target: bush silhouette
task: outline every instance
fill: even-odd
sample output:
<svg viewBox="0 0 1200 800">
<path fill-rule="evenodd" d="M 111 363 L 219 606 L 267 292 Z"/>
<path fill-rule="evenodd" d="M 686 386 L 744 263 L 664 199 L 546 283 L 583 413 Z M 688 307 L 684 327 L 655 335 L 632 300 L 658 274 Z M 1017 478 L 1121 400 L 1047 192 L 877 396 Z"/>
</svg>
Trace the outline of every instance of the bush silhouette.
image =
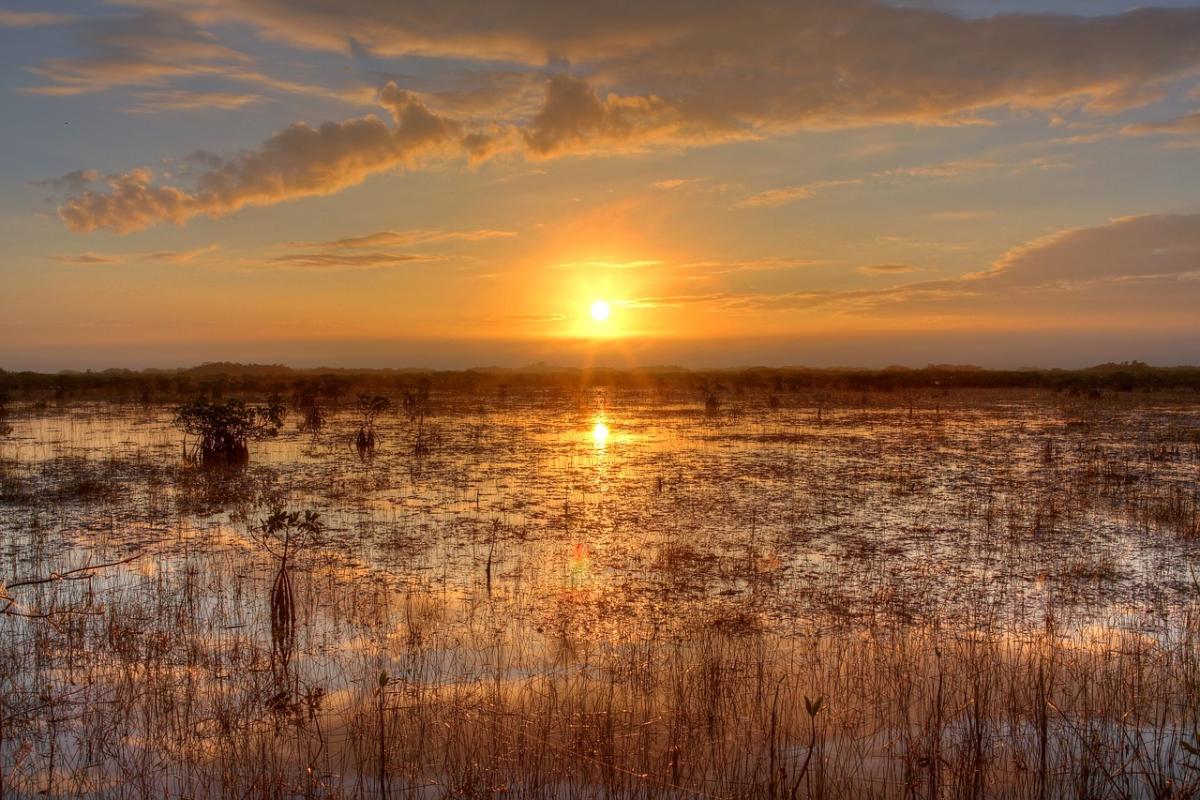
<svg viewBox="0 0 1200 800">
<path fill-rule="evenodd" d="M 205 462 L 244 463 L 249 459 L 248 441 L 272 437 L 280 431 L 286 411 L 281 403 L 274 403 L 264 406 L 248 406 L 236 399 L 223 403 L 211 403 L 205 400 L 199 400 L 180 407 L 177 411 L 175 421 L 187 434 L 199 437 L 196 444 L 189 453 L 185 445 L 185 457 Z"/>
<path fill-rule="evenodd" d="M 376 445 L 375 422 L 378 416 L 391 408 L 391 402 L 387 397 L 360 394 L 356 403 L 362 420 L 355 441 L 356 446 L 361 454 L 373 451 Z"/>
</svg>

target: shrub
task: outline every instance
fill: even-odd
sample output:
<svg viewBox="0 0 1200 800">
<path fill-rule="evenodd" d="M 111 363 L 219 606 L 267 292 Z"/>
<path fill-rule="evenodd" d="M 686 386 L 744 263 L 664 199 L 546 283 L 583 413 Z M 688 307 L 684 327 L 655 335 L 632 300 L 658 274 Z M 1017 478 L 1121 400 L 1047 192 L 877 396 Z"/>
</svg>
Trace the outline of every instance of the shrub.
<svg viewBox="0 0 1200 800">
<path fill-rule="evenodd" d="M 177 410 L 175 421 L 188 435 L 197 436 L 198 441 L 190 452 L 185 448 L 185 457 L 205 462 L 242 463 L 249 459 L 248 441 L 276 436 L 282 425 L 285 414 L 284 405 L 274 402 L 265 406 L 247 406 L 241 401 L 233 400 L 223 403 L 210 403 L 204 399 L 186 404 Z"/>
<path fill-rule="evenodd" d="M 376 443 L 375 428 L 375 421 L 378 415 L 388 410 L 392 406 L 388 397 L 359 394 L 357 402 L 357 406 L 361 416 L 361 421 L 355 443 L 360 452 L 366 452 L 373 451 Z"/>
</svg>

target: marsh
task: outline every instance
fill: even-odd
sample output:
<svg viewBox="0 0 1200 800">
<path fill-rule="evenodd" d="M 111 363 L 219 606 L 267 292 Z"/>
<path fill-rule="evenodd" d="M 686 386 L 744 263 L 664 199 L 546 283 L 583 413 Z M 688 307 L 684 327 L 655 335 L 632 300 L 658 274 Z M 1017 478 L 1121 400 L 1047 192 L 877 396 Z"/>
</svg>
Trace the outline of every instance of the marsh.
<svg viewBox="0 0 1200 800">
<path fill-rule="evenodd" d="M 499 392 L 434 389 L 419 417 L 405 413 L 402 393 L 373 417 L 376 446 L 367 458 L 354 446 L 362 415 L 351 398 L 328 404 L 318 428 L 293 413 L 275 437 L 252 442 L 248 463 L 216 467 L 185 458 L 173 405 L 90 400 L 9 404 L 0 520 L 6 612 L 0 620 L 1 764 L 6 797 L 480 797 L 1186 797 L 1200 785 L 1196 714 L 1200 673 L 1196 579 L 1200 408 L 1194 396 L 1159 393 L 1091 397 L 1036 390 L 734 392 L 708 410 L 705 393 L 680 389 L 526 386 Z M 264 533 L 274 513 L 317 520 L 286 554 L 291 624 L 282 638 L 275 607 L 281 566 Z"/>
</svg>

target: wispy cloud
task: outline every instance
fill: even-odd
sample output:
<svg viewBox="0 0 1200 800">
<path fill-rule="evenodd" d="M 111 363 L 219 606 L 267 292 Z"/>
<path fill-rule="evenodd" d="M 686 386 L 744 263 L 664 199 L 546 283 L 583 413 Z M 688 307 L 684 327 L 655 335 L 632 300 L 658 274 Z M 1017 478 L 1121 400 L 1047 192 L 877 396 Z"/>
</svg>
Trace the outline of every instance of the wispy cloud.
<svg viewBox="0 0 1200 800">
<path fill-rule="evenodd" d="M 437 255 L 373 252 L 334 253 L 326 252 L 300 252 L 274 256 L 268 261 L 276 267 L 295 267 L 313 269 L 369 269 L 392 268 L 409 265 L 415 262 L 426 262 L 443 260 Z"/>
<path fill-rule="evenodd" d="M 651 185 L 652 188 L 663 191 L 669 191 L 675 189 L 704 180 L 700 178 L 671 178 L 654 181 Z"/>
<path fill-rule="evenodd" d="M 96 19 L 61 18 L 59 23 L 78 22 L 85 55 L 50 58 L 28 67 L 28 72 L 42 79 L 42 83 L 20 88 L 21 93 L 65 97 L 102 92 L 122 87 L 153 87 L 153 91 L 138 92 L 128 110 L 137 113 L 206 109 L 231 110 L 262 100 L 255 92 L 183 88 L 172 84 L 197 79 L 252 85 L 260 90 L 342 100 L 359 104 L 372 102 L 376 90 L 361 84 L 341 89 L 277 78 L 255 67 L 253 57 L 222 43 L 218 37 L 174 8 L 153 9 L 145 8 L 134 14 Z M 16 15 L 23 18 L 42 15 Z"/>
<path fill-rule="evenodd" d="M 40 12 L 21 12 L 0 10 L 0 27 L 12 27 L 17 28 L 51 26 L 65 24 L 73 22 L 78 18 L 74 15 L 67 14 Z"/>
<path fill-rule="evenodd" d="M 972 210 L 963 209 L 965 210 L 953 210 L 934 212 L 930 213 L 930 218 L 943 221 L 972 221 L 991 218 L 997 215 L 996 211 L 984 209 Z"/>
<path fill-rule="evenodd" d="M 212 91 L 191 91 L 174 89 L 154 92 L 139 92 L 134 95 L 135 103 L 125 109 L 130 112 L 144 114 L 168 111 L 190 111 L 215 109 L 232 110 L 263 102 L 264 98 L 261 94 Z"/>
<path fill-rule="evenodd" d="M 1186 215 L 1149 215 L 1117 219 L 1095 227 L 1064 230 L 1011 249 L 985 269 L 955 278 L 899 284 L 880 289 L 827 290 L 793 289 L 781 291 L 735 292 L 703 292 L 641 297 L 625 302 L 629 308 L 649 308 L 695 306 L 750 313 L 822 309 L 832 314 L 924 313 L 936 308 L 947 314 L 963 314 L 966 302 L 983 303 L 998 315 L 1012 314 L 1013 297 L 1021 296 L 1026 305 L 1041 297 L 1076 296 L 1086 308 L 1086 298 L 1114 286 L 1160 285 L 1158 292 L 1143 296 L 1141 309 L 1125 303 L 1124 312 L 1154 313 L 1154 303 L 1184 299 L 1193 303 L 1200 270 L 1200 214 Z M 860 273 L 903 276 L 917 270 L 906 264 L 884 264 L 859 268 Z M 1060 304 L 1058 310 L 1065 322 L 1072 311 Z"/>
<path fill-rule="evenodd" d="M 624 261 L 616 261 L 596 259 L 558 263 L 553 266 L 562 269 L 599 269 L 632 270 L 662 265 L 662 261 L 654 259 L 636 259 Z"/>
<path fill-rule="evenodd" d="M 831 190 L 872 184 L 877 185 L 908 180 L 922 180 L 953 179 L 998 169 L 1003 165 L 995 160 L 975 159 L 971 160 L 955 160 L 931 164 L 899 167 L 874 171 L 860 177 L 814 181 L 798 185 L 778 188 L 752 194 L 738 201 L 735 206 L 747 208 L 775 207 L 810 198 Z M 1021 169 L 1019 164 L 1010 169 Z"/>
<path fill-rule="evenodd" d="M 170 250 L 143 252 L 109 253 L 104 254 L 90 253 L 59 255 L 50 255 L 51 259 L 63 263 L 83 265 L 96 264 L 119 264 L 134 261 L 152 261 L 182 264 L 192 262 L 214 253 L 220 248 L 216 243 L 204 247 L 186 250 Z"/>
<path fill-rule="evenodd" d="M 756 208 L 761 207 L 775 207 L 787 204 L 795 201 L 812 197 L 828 190 L 861 185 L 866 181 L 860 178 L 815 181 L 799 185 L 779 188 L 757 193 L 744 198 L 735 204 L 740 207 Z"/>
<path fill-rule="evenodd" d="M 400 247 L 452 241 L 462 241 L 473 242 L 517 237 L 517 233 L 513 231 L 490 229 L 476 229 L 474 230 L 431 230 L 381 231 L 355 236 L 317 242 L 303 242 L 295 243 L 308 247 L 329 250 L 336 250 L 373 247 Z"/>
<path fill-rule="evenodd" d="M 163 85 L 173 79 L 202 74 L 215 74 L 230 66 L 248 63 L 249 57 L 235 49 L 222 44 L 214 35 L 180 15 L 164 11 L 144 11 L 135 15 L 87 21 L 83 36 L 84 45 L 92 52 L 83 56 L 48 59 L 28 68 L 30 72 L 44 79 L 45 83 L 21 89 L 28 93 L 63 96 L 76 95 L 105 90 L 115 86 Z"/>
<path fill-rule="evenodd" d="M 1121 132 L 1132 135 L 1166 134 L 1179 135 L 1200 135 L 1200 112 L 1193 113 L 1164 120 L 1132 124 L 1124 127 Z"/>
<path fill-rule="evenodd" d="M 533 326 L 550 324 L 560 322 L 566 318 L 564 314 L 558 313 L 548 313 L 544 314 L 506 315 L 485 317 L 483 321 L 508 325 L 528 325 Z"/>
<path fill-rule="evenodd" d="M 63 263 L 81 265 L 108 264 L 119 263 L 120 259 L 109 256 L 101 255 L 93 253 L 83 253 L 66 255 L 62 254 L 57 254 L 48 256 L 53 260 Z"/>
<path fill-rule="evenodd" d="M 856 272 L 868 275 L 889 275 L 904 274 L 918 272 L 920 268 L 905 264 L 878 264 L 856 267 Z"/>
<path fill-rule="evenodd" d="M 789 271 L 810 268 L 823 262 L 814 259 L 790 257 L 773 257 L 768 258 L 713 260 L 682 262 L 674 265 L 690 279 L 705 279 L 716 276 L 748 273 Z"/>
<path fill-rule="evenodd" d="M 1148 9 L 1106 17 L 1026 14 L 967 19 L 948 13 L 867 0 L 756 0 L 698 8 L 689 0 L 619 5 L 569 3 L 552 6 L 505 0 L 482 9 L 466 0 L 445 0 L 415 16 L 406 5 L 354 0 L 334 6 L 309 5 L 300 10 L 291 5 L 240 0 L 199 0 L 187 7 L 194 20 L 240 21 L 300 47 L 346 53 L 348 41 L 365 51 L 389 56 L 420 55 L 481 62 L 515 62 L 541 68 L 548 52 L 595 75 L 585 84 L 577 79 L 552 81 L 542 116 L 528 131 L 531 147 L 539 153 L 614 145 L 627 148 L 640 139 L 694 140 L 759 134 L 780 129 L 841 127 L 877 123 L 957 124 L 980 121 L 980 110 L 1003 107 L 1057 111 L 1070 104 L 1103 113 L 1144 104 L 1163 96 L 1165 82 L 1194 71 L 1200 57 L 1193 44 L 1200 35 L 1200 9 Z M 149 4 L 177 8 L 170 0 L 141 0 Z"/>
</svg>

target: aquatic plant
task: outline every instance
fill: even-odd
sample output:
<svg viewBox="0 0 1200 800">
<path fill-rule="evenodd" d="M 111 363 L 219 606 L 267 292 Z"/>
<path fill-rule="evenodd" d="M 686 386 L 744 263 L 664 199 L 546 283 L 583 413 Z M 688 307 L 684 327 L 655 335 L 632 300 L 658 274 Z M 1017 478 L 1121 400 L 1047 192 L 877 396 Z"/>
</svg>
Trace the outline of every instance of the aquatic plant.
<svg viewBox="0 0 1200 800">
<path fill-rule="evenodd" d="M 420 456 L 427 454 L 431 448 L 431 441 L 427 435 L 425 423 L 429 409 L 430 401 L 429 382 L 421 383 L 416 389 L 405 392 L 403 400 L 403 410 L 408 420 L 414 429 L 413 451 L 415 455 Z"/>
<path fill-rule="evenodd" d="M 295 642 L 296 612 L 290 568 L 293 559 L 323 531 L 319 513 L 309 510 L 302 513 L 275 509 L 262 521 L 255 538 L 275 559 L 277 567 L 270 595 L 271 623 L 273 658 L 285 675 L 289 666 Z"/>
<path fill-rule="evenodd" d="M 357 398 L 357 406 L 361 419 L 358 431 L 355 438 L 355 443 L 360 453 L 373 451 L 376 445 L 376 433 L 375 424 L 378 416 L 391 408 L 391 402 L 386 396 L 361 394 Z"/>
</svg>

